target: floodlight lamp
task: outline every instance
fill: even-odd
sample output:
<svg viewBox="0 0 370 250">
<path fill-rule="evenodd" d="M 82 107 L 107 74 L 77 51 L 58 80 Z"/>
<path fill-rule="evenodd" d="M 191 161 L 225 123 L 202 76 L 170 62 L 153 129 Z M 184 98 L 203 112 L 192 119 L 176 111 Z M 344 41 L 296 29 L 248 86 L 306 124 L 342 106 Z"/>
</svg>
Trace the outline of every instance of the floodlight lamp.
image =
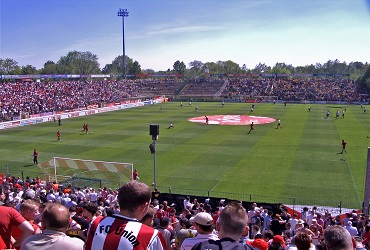
<svg viewBox="0 0 370 250">
<path fill-rule="evenodd" d="M 119 9 L 118 13 L 116 14 L 119 16 L 127 17 L 129 13 L 127 10 L 128 9 Z"/>
</svg>

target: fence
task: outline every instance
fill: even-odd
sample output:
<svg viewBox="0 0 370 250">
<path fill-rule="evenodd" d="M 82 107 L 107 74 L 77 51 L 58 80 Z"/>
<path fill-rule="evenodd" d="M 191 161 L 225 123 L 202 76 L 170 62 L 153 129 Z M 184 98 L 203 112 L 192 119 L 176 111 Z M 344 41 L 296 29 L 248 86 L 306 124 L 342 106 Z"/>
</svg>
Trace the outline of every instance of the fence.
<svg viewBox="0 0 370 250">
<path fill-rule="evenodd" d="M 164 186 L 157 186 L 157 188 L 160 192 L 172 194 L 178 194 L 194 196 L 203 197 L 227 198 L 232 200 L 236 200 L 248 202 L 279 204 L 279 203 L 292 205 L 293 206 L 299 205 L 316 206 L 322 206 L 343 208 L 358 209 L 362 209 L 363 205 L 363 202 L 361 202 L 350 200 L 316 200 L 307 198 L 295 197 L 271 196 L 255 194 L 241 193 L 234 193 L 214 191 L 194 189 L 188 189 L 172 187 Z"/>
<path fill-rule="evenodd" d="M 247 193 L 235 193 L 215 191 L 194 189 L 181 188 L 166 186 L 157 186 L 158 192 L 178 195 L 202 197 L 225 198 L 232 200 L 237 200 L 247 202 L 267 203 L 274 204 L 288 204 L 294 206 L 302 205 L 311 206 L 323 206 L 354 209 L 363 209 L 363 202 L 360 202 L 352 200 L 316 200 L 308 198 L 296 197 L 271 196 Z M 105 179 L 77 178 L 74 186 L 93 186 L 99 187 L 106 186 L 111 188 L 115 188 L 124 184 L 119 181 L 107 180 Z M 30 176 L 31 179 L 37 176 L 44 176 L 41 171 L 15 171 L 4 168 L 0 168 L 0 173 L 6 174 L 8 173 L 12 176 L 20 177 L 24 181 L 26 176 Z"/>
</svg>

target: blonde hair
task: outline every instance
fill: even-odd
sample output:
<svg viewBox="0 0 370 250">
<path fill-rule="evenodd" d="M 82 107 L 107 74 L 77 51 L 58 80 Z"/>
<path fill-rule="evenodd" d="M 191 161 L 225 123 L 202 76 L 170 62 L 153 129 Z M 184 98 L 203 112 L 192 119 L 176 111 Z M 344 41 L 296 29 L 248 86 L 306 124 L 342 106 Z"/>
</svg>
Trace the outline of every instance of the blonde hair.
<svg viewBox="0 0 370 250">
<path fill-rule="evenodd" d="M 39 203 L 33 200 L 29 199 L 27 200 L 26 200 L 21 204 L 19 209 L 21 213 L 24 212 L 26 212 L 30 210 L 36 210 L 36 209 L 38 210 L 40 205 Z"/>
</svg>

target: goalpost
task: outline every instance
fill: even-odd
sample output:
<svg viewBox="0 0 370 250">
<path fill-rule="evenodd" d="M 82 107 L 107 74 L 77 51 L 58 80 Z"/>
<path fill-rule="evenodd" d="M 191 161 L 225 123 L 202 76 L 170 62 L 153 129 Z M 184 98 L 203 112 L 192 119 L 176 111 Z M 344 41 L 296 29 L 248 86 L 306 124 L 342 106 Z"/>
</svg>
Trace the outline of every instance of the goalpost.
<svg viewBox="0 0 370 250">
<path fill-rule="evenodd" d="M 119 182 L 125 183 L 132 180 L 133 174 L 133 164 L 131 163 L 110 162 L 90 160 L 77 159 L 57 157 L 53 157 L 44 167 L 44 173 L 49 175 L 53 175 L 54 179 L 58 182 L 58 176 L 60 180 L 61 179 L 70 178 L 75 176 L 87 178 L 104 179 L 108 181 L 113 181 L 118 178 Z"/>
</svg>

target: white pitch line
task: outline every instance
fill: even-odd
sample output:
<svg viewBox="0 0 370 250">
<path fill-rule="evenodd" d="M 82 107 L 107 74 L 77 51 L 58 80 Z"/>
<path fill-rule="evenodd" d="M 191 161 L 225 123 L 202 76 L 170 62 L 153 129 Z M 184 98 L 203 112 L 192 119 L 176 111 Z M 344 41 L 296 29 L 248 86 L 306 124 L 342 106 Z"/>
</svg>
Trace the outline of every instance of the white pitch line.
<svg viewBox="0 0 370 250">
<path fill-rule="evenodd" d="M 348 161 L 345 161 L 347 164 L 348 169 L 350 173 L 351 178 L 353 183 L 353 187 L 354 186 L 358 201 L 360 202 L 361 201 L 359 195 L 356 184 L 354 177 L 352 173 L 352 170 L 351 169 Z"/>
<path fill-rule="evenodd" d="M 218 180 L 218 182 L 212 187 L 210 191 L 212 191 L 216 188 L 215 187 L 219 186 L 218 185 L 221 181 L 222 180 Z"/>
</svg>

